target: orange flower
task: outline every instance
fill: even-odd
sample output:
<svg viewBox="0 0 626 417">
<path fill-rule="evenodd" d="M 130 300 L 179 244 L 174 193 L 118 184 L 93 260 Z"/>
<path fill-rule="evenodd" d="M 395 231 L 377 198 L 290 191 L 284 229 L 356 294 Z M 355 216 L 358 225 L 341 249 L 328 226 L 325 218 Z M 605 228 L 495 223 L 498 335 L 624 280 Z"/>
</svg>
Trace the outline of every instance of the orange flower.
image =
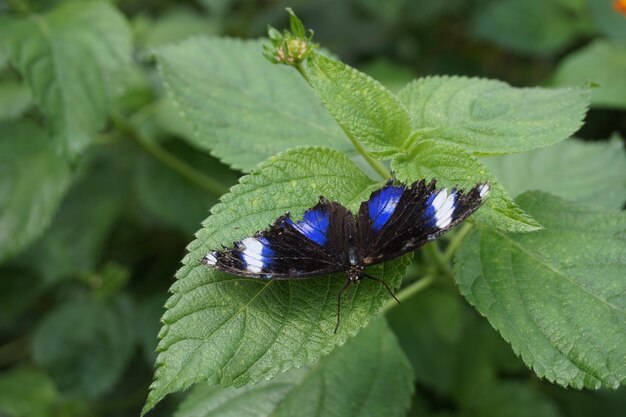
<svg viewBox="0 0 626 417">
<path fill-rule="evenodd" d="M 626 16 L 626 0 L 615 0 L 613 4 L 613 7 L 615 11 L 622 14 Z"/>
</svg>

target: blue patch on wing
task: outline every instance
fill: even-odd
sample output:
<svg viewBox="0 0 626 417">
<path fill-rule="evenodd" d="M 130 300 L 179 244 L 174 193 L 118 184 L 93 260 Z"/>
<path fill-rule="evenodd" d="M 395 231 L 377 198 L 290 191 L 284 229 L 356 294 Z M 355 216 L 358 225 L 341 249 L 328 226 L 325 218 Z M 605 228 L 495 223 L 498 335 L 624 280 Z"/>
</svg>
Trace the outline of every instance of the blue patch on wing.
<svg viewBox="0 0 626 417">
<path fill-rule="evenodd" d="M 434 191 L 428 198 L 426 202 L 426 209 L 423 216 L 424 216 L 425 221 L 430 228 L 434 227 L 436 223 L 436 211 L 433 205 L 433 201 L 434 201 L 439 191 Z"/>
<path fill-rule="evenodd" d="M 291 225 L 303 235 L 321 246 L 324 246 L 328 238 L 327 233 L 330 221 L 330 216 L 328 212 L 321 210 L 314 209 L 305 212 L 303 220 L 295 223 L 290 219 L 288 217 L 287 222 Z"/>
<path fill-rule="evenodd" d="M 372 231 L 379 232 L 388 221 L 394 212 L 405 190 L 404 186 L 397 186 L 389 185 L 374 193 L 368 202 L 369 215 L 372 221 Z"/>
</svg>

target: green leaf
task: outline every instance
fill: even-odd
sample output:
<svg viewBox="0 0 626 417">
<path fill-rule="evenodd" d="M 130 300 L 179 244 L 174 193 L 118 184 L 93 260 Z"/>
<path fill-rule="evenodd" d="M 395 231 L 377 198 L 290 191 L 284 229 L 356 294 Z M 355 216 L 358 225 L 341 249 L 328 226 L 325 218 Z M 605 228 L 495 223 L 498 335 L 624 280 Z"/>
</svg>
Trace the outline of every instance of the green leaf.
<svg viewBox="0 0 626 417">
<path fill-rule="evenodd" d="M 271 380 L 254 386 L 237 389 L 231 388 L 222 389 L 205 385 L 197 386 L 180 406 L 174 417 L 230 417 L 308 417 L 336 415 L 366 417 L 373 416 L 400 417 L 406 414 L 413 388 L 411 380 L 411 368 L 393 335 L 382 318 L 373 321 L 357 336 L 311 367 L 289 371 Z"/>
<path fill-rule="evenodd" d="M 0 373 L 0 415 L 4 416 L 27 417 L 54 417 L 53 411 L 58 399 L 58 393 L 53 383 L 47 375 L 41 371 L 32 369 L 23 368 L 14 370 L 7 372 Z"/>
<path fill-rule="evenodd" d="M 102 127 L 114 96 L 121 90 L 119 74 L 131 61 L 131 40 L 129 28 L 122 15 L 112 6 L 105 2 L 70 2 L 62 5 L 45 15 L 33 15 L 12 23 L 10 28 L 5 32 L 8 36 L 4 41 L 10 61 L 27 81 L 36 102 L 50 120 L 55 136 L 56 146 L 63 154 L 73 157 L 82 152 L 93 139 L 96 132 Z"/>
<path fill-rule="evenodd" d="M 191 236 L 207 216 L 209 208 L 216 203 L 219 196 L 190 181 L 150 155 L 143 154 L 139 159 L 136 166 L 135 179 L 137 194 L 143 206 L 168 224 L 178 228 Z M 174 142 L 160 145 L 171 154 L 206 175 L 219 180 L 224 186 L 234 184 L 237 178 L 236 174 L 210 156 L 181 142 Z"/>
<path fill-rule="evenodd" d="M 163 318 L 155 376 L 144 412 L 150 409 L 167 394 L 184 389 L 194 383 L 203 381 L 224 386 L 240 386 L 270 378 L 281 371 L 315 362 L 364 326 L 390 296 L 383 286 L 373 281 L 362 282 L 348 290 L 342 304 L 342 318 L 338 333 L 333 335 L 336 318 L 336 295 L 346 279 L 341 273 L 308 280 L 264 280 L 244 278 L 217 272 L 202 265 L 199 261 L 208 251 L 233 242 L 264 228 L 285 212 L 290 210 L 295 220 L 308 208 L 315 205 L 320 195 L 339 202 L 354 210 L 371 192 L 373 183 L 341 152 L 329 149 L 310 147 L 294 149 L 271 158 L 251 174 L 242 178 L 212 211 L 212 215 L 204 222 L 204 228 L 197 233 L 197 239 L 188 246 L 189 253 L 183 260 L 184 266 L 177 272 L 177 280 L 171 289 L 172 295 L 166 305 L 167 311 Z M 397 288 L 406 267 L 407 257 L 373 267 L 370 273 L 385 280 L 391 288 Z"/>
<path fill-rule="evenodd" d="M 626 109 L 626 80 L 624 76 L 626 72 L 626 46 L 615 44 L 602 40 L 596 41 L 569 55 L 560 63 L 554 75 L 552 83 L 557 86 L 572 85 L 581 85 L 588 82 L 595 82 L 598 86 L 592 89 L 591 103 L 594 107 Z"/>
<path fill-rule="evenodd" d="M 577 140 L 568 140 L 547 148 L 524 153 L 483 158 L 482 162 L 490 169 L 512 195 L 516 196 L 528 190 L 537 190 L 546 191 L 565 198 L 606 208 L 620 209 L 626 200 L 626 159 L 622 139 L 616 135 L 608 142 L 585 142 Z"/>
<path fill-rule="evenodd" d="M 389 156 L 399 152 L 403 147 L 408 139 L 411 132 L 411 121 L 407 111 L 393 94 L 378 82 L 365 74 L 338 61 L 319 54 L 314 54 L 307 62 L 307 77 L 315 92 L 330 112 L 342 127 L 358 140 L 366 145 L 372 153 L 381 156 Z"/>
<path fill-rule="evenodd" d="M 116 165 L 126 163 L 122 158 L 133 155 L 125 145 L 118 148 L 96 148 L 85 155 L 83 169 L 85 174 L 77 180 L 61 205 L 47 233 L 16 260 L 20 264 L 38 271 L 45 279 L 48 284 L 68 276 L 76 277 L 91 273 L 97 268 L 101 249 L 110 232 L 112 226 L 121 213 L 127 200 L 130 182 L 125 178 L 129 175 L 125 169 Z"/>
<path fill-rule="evenodd" d="M 578 37 L 585 34 L 589 29 L 590 22 L 582 18 L 587 16 L 584 5 L 576 10 L 569 10 L 556 0 L 504 0 L 490 3 L 486 8 L 479 8 L 473 27 L 474 34 L 478 39 L 488 41 L 510 50 L 517 52 L 529 54 L 541 54 L 545 55 L 559 52 L 570 44 Z"/>
<path fill-rule="evenodd" d="M 29 89 L 23 84 L 15 82 L 4 82 L 0 84 L 0 120 L 6 120 L 15 119 L 19 117 L 31 107 L 32 103 L 32 98 Z"/>
<path fill-rule="evenodd" d="M 40 129 L 26 122 L 0 122 L 0 202 L 0 262 L 12 257 L 38 238 L 49 224 L 57 209 L 69 183 L 70 173 L 67 164 L 53 152 L 45 135 Z"/>
<path fill-rule="evenodd" d="M 195 134 L 193 138 L 188 138 L 194 145 L 208 150 L 225 163 L 237 169 L 248 171 L 267 158 L 289 148 L 301 145 L 322 145 L 344 150 L 353 150 L 342 131 L 314 96 L 310 89 L 293 68 L 273 65 L 262 56 L 261 42 L 230 39 L 194 38 L 178 44 L 157 49 L 156 55 L 159 70 L 167 91 L 183 116 L 192 127 Z"/>
<path fill-rule="evenodd" d="M 420 137 L 444 140 L 460 144 L 471 152 L 485 154 L 513 153 L 550 145 L 568 138 L 581 126 L 589 101 L 589 91 L 578 88 L 546 89 L 538 88 L 514 88 L 501 81 L 460 77 L 428 77 L 414 81 L 399 93 L 400 100 L 408 108 L 413 120 L 413 128 L 419 131 Z"/>
<path fill-rule="evenodd" d="M 46 317 L 35 332 L 33 343 L 33 351 L 34 359 L 48 370 L 61 390 L 69 394 L 91 398 L 99 395 L 110 389 L 120 378 L 132 353 L 134 342 L 133 310 L 129 299 L 121 296 L 106 304 L 86 299 L 78 299 L 59 306 Z"/>
<path fill-rule="evenodd" d="M 538 230 L 542 226 L 525 213 L 511 200 L 503 186 L 498 182 L 483 164 L 462 148 L 451 143 L 440 142 L 432 140 L 422 140 L 417 142 L 407 154 L 399 155 L 394 158 L 391 165 L 397 178 L 409 182 L 424 178 L 429 179 L 436 178 L 439 186 L 464 188 L 469 189 L 479 182 L 489 182 L 491 187 L 490 195 L 482 206 L 472 217 L 475 220 L 499 229 L 509 231 L 526 232 Z"/>
<path fill-rule="evenodd" d="M 519 204 L 544 225 L 545 230 L 529 234 L 508 234 L 482 227 L 465 240 L 456 257 L 455 277 L 462 293 L 490 322 L 512 346 L 514 350 L 539 376 L 563 386 L 596 389 L 601 387 L 616 388 L 626 380 L 626 333 L 623 328 L 626 318 L 626 282 L 623 278 L 626 267 L 623 256 L 625 244 L 626 213 L 614 211 L 601 211 L 538 192 L 529 192 L 518 198 Z"/>
</svg>

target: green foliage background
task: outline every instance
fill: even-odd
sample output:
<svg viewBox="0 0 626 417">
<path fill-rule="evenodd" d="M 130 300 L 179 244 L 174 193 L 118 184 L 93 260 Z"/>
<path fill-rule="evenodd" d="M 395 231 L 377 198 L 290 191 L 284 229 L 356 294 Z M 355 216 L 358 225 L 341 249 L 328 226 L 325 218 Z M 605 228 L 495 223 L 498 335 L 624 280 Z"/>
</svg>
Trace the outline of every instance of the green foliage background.
<svg viewBox="0 0 626 417">
<path fill-rule="evenodd" d="M 615 10 L 610 0 L 434 0 L 256 1 L 244 0 L 146 1 L 0 0 L 0 415 L 19 417 L 138 416 L 141 410 L 155 416 L 622 416 L 626 403 L 626 269 L 626 154 L 626 17 Z M 491 197 L 468 223 L 411 255 L 376 267 L 376 273 L 397 290 L 403 304 L 388 303 L 388 295 L 377 283 L 363 282 L 351 291 L 339 333 L 334 336 L 335 294 L 343 283 L 341 274 L 292 283 L 246 280 L 207 270 L 197 262 L 205 252 L 258 231 L 288 209 L 298 217 L 322 194 L 355 210 L 391 171 L 402 181 L 436 177 L 442 185 L 467 187 L 488 179 L 492 185 Z M 281 30 L 289 27 L 285 6 L 293 8 L 321 45 L 299 68 L 269 63 L 262 55 L 268 23 Z"/>
</svg>

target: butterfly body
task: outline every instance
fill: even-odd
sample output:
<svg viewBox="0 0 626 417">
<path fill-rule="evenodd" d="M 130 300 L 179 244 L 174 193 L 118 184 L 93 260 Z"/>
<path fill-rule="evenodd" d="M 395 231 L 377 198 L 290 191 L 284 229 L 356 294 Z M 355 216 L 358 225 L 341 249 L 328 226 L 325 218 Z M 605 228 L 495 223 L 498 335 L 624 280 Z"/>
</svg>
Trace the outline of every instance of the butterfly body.
<svg viewBox="0 0 626 417">
<path fill-rule="evenodd" d="M 373 192 L 368 200 L 362 203 L 356 216 L 339 203 L 320 197 L 319 203 L 305 212 L 302 220 L 293 222 L 289 213 L 280 216 L 268 230 L 259 232 L 220 251 L 210 251 L 201 261 L 204 265 L 235 275 L 260 279 L 301 279 L 341 272 L 345 273 L 346 283 L 338 295 L 338 326 L 341 293 L 351 284 L 367 278 L 380 282 L 391 292 L 384 281 L 365 273 L 365 268 L 403 255 L 436 238 L 472 214 L 481 204 L 489 188 L 488 184 L 478 184 L 469 191 L 438 189 L 434 180 L 427 185 L 423 179 L 408 186 L 401 184 L 395 185 L 392 179 L 385 186 Z"/>
</svg>

